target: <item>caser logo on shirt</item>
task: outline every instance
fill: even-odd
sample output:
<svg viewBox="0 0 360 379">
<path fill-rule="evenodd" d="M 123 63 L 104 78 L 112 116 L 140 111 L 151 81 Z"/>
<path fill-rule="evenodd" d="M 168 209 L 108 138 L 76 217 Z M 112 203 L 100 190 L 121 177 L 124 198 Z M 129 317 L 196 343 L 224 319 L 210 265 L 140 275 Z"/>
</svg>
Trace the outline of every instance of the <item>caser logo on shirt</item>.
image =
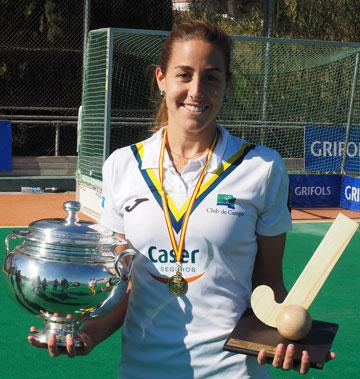
<svg viewBox="0 0 360 379">
<path fill-rule="evenodd" d="M 214 257 L 214 249 L 211 243 L 205 239 L 205 245 L 204 245 L 198 249 L 190 250 L 183 250 L 181 271 L 185 280 L 190 283 L 200 278 L 205 274 L 208 267 Z M 148 271 L 152 278 L 159 282 L 166 284 L 171 276 L 175 273 L 177 265 L 175 255 L 173 249 L 168 250 L 154 246 L 150 246 L 148 249 L 148 258 L 153 263 L 156 268 L 157 272 L 155 273 Z"/>
</svg>

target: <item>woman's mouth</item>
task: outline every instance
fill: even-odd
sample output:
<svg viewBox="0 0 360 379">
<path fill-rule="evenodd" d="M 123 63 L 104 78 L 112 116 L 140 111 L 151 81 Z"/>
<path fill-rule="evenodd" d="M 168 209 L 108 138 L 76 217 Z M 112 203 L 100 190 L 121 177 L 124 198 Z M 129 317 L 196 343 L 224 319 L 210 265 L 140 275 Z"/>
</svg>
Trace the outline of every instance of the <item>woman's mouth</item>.
<svg viewBox="0 0 360 379">
<path fill-rule="evenodd" d="M 208 107 L 209 106 L 201 106 L 197 105 L 183 104 L 184 107 L 187 111 L 192 112 L 200 113 L 205 111 Z"/>
</svg>

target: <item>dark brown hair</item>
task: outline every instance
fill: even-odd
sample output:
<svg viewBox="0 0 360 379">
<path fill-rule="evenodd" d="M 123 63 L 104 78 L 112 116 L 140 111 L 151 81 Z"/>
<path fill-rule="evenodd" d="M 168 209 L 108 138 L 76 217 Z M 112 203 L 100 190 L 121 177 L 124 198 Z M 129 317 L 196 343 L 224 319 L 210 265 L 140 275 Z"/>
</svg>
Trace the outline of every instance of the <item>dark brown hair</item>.
<svg viewBox="0 0 360 379">
<path fill-rule="evenodd" d="M 174 44 L 179 41 L 200 40 L 215 45 L 223 53 L 226 72 L 226 78 L 228 82 L 231 76 L 230 65 L 232 45 L 232 41 L 230 37 L 218 27 L 205 21 L 197 20 L 193 20 L 191 21 L 175 24 L 170 34 L 166 39 L 161 52 L 159 65 L 161 72 L 165 75 L 167 71 L 169 62 L 171 57 Z M 157 130 L 168 123 L 168 112 L 165 99 L 163 99 L 158 110 L 155 121 L 155 130 Z"/>
</svg>

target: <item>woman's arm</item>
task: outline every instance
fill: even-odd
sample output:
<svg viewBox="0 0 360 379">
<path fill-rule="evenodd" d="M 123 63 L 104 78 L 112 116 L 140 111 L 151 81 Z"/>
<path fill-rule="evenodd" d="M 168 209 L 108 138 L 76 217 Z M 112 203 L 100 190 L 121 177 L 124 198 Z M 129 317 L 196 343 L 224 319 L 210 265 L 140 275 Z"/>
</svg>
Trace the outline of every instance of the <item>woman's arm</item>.
<svg viewBox="0 0 360 379">
<path fill-rule="evenodd" d="M 117 330 L 121 327 L 124 321 L 127 309 L 129 296 L 131 289 L 131 283 L 130 283 L 126 294 L 122 302 L 116 305 L 113 309 L 103 316 L 97 317 L 86 322 L 84 326 L 81 330 L 82 333 L 84 333 L 90 337 L 93 343 L 93 347 L 102 342 L 111 335 Z"/>
<path fill-rule="evenodd" d="M 90 337 L 93 344 L 92 348 L 103 341 L 111 335 L 117 330 L 121 327 L 124 321 L 127 309 L 129 296 L 131 291 L 131 282 L 129 281 L 128 289 L 122 302 L 118 304 L 106 314 L 102 316 L 87 321 L 83 328 L 82 328 L 81 332 Z M 128 248 L 128 245 L 121 245 L 116 248 L 116 253 L 119 254 Z M 118 239 L 125 240 L 125 234 L 115 233 L 114 234 Z M 72 345 L 69 349 L 73 349 Z"/>
</svg>

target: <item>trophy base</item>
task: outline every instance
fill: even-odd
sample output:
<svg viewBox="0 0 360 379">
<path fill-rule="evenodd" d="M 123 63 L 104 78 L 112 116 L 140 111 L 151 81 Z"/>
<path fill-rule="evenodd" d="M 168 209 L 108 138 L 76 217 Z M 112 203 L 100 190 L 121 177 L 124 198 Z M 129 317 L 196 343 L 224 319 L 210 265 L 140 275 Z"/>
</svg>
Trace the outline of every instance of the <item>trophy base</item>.
<svg viewBox="0 0 360 379">
<path fill-rule="evenodd" d="M 75 349 L 83 346 L 82 342 L 78 335 L 79 333 L 79 320 L 73 318 L 69 318 L 58 316 L 52 315 L 47 313 L 43 313 L 39 316 L 44 320 L 45 325 L 43 329 L 39 329 L 36 331 L 30 333 L 36 340 L 42 343 L 48 343 L 49 334 L 56 334 L 57 344 L 60 347 L 66 347 L 66 336 L 69 334 L 73 336 Z"/>
<path fill-rule="evenodd" d="M 282 343 L 286 345 L 290 343 L 294 344 L 295 348 L 295 364 L 300 364 L 301 354 L 303 350 L 309 351 L 310 361 L 310 367 L 318 369 L 322 369 L 327 359 L 327 356 L 338 329 L 338 324 L 328 323 L 323 321 L 313 320 L 312 328 L 307 336 L 301 340 L 297 341 L 290 341 L 280 335 L 276 328 L 273 328 L 264 324 L 256 317 L 251 309 L 248 309 L 241 318 L 225 343 L 223 350 L 250 355 L 257 356 L 261 348 L 266 350 L 268 359 L 273 359 L 277 344 Z"/>
</svg>

